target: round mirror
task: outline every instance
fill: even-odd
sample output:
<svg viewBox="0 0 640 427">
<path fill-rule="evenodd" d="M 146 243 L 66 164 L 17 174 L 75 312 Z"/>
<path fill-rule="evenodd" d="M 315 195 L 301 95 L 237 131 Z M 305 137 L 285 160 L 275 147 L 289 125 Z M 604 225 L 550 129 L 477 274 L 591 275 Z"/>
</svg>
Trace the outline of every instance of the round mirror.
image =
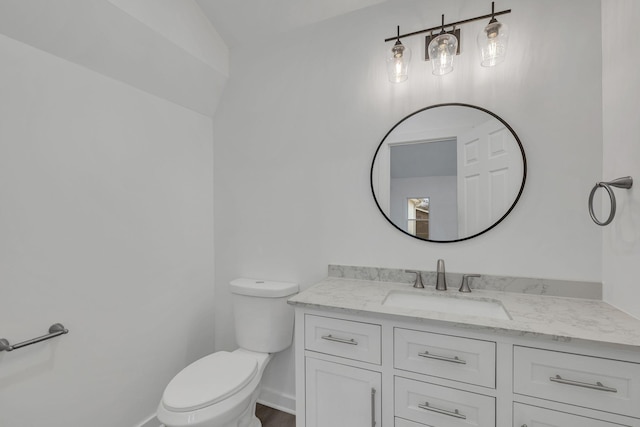
<svg viewBox="0 0 640 427">
<path fill-rule="evenodd" d="M 422 109 L 402 119 L 385 136 L 379 145 L 373 159 L 371 171 L 371 187 L 376 204 L 382 213 L 396 228 L 413 237 L 432 242 L 454 242 L 470 239 L 486 232 L 502 221 L 515 206 L 523 190 L 526 178 L 526 157 L 520 140 L 509 124 L 490 111 L 471 105 L 453 103 L 436 105 Z"/>
</svg>

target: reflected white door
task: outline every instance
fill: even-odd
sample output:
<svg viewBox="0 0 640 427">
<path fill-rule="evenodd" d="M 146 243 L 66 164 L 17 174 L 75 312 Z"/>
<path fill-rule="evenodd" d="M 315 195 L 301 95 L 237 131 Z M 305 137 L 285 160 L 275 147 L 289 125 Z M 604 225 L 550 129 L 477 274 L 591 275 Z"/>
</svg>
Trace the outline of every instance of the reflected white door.
<svg viewBox="0 0 640 427">
<path fill-rule="evenodd" d="M 457 141 L 458 155 L 458 214 L 459 236 L 471 236 L 486 229 L 504 215 L 514 201 L 520 188 L 523 171 L 523 164 L 518 145 L 509 129 L 499 122 L 492 120 L 473 128 L 470 132 L 459 135 Z"/>
</svg>

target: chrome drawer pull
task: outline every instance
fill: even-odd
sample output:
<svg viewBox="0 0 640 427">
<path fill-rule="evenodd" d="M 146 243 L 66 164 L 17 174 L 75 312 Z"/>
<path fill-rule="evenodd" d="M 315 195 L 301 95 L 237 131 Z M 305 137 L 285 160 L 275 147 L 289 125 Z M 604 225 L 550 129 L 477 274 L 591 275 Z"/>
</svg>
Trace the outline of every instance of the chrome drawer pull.
<svg viewBox="0 0 640 427">
<path fill-rule="evenodd" d="M 462 414 L 460 414 L 458 409 L 453 410 L 455 411 L 450 411 L 430 406 L 429 407 L 429 402 L 425 402 L 424 406 L 423 404 L 418 404 L 418 407 L 422 409 L 430 411 L 449 416 L 461 419 L 466 420 L 466 416 Z"/>
<path fill-rule="evenodd" d="M 460 364 L 466 364 L 466 361 L 458 358 L 457 356 L 451 357 L 440 356 L 431 354 L 427 351 L 423 352 L 425 353 L 418 353 L 418 356 L 422 357 L 427 358 L 443 361 Z"/>
<path fill-rule="evenodd" d="M 571 380 L 561 378 L 560 374 L 555 376 L 548 379 L 553 382 L 580 387 L 602 391 L 617 393 L 617 389 L 615 388 L 605 386 L 600 382 L 593 384 Z"/>
<path fill-rule="evenodd" d="M 371 427 L 375 427 L 376 426 L 375 415 L 375 400 L 376 390 L 375 388 L 371 388 Z"/>
<path fill-rule="evenodd" d="M 358 345 L 358 342 L 354 339 L 348 339 L 333 337 L 330 333 L 329 335 L 321 336 L 322 339 L 346 344 L 354 345 Z"/>
</svg>

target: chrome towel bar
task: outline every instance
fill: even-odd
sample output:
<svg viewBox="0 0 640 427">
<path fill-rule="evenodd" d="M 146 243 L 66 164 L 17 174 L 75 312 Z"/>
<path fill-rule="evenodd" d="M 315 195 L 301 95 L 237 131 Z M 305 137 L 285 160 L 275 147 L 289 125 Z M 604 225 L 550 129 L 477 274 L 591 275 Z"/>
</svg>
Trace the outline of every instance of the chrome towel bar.
<svg viewBox="0 0 640 427">
<path fill-rule="evenodd" d="M 9 352 L 26 346 L 50 339 L 69 332 L 61 323 L 56 323 L 50 326 L 48 334 L 22 342 L 15 344 L 11 345 L 8 340 L 4 338 L 0 338 L 0 352 L 5 351 Z"/>
<path fill-rule="evenodd" d="M 595 223 L 600 226 L 605 226 L 611 223 L 615 216 L 616 210 L 616 199 L 611 186 L 626 189 L 631 189 L 634 180 L 629 176 L 606 182 L 598 182 L 591 191 L 588 203 L 590 216 Z M 594 213 L 593 202 L 594 194 L 598 188 L 604 188 L 607 192 L 609 196 L 611 209 L 610 214 L 606 221 L 602 222 L 598 220 Z"/>
</svg>

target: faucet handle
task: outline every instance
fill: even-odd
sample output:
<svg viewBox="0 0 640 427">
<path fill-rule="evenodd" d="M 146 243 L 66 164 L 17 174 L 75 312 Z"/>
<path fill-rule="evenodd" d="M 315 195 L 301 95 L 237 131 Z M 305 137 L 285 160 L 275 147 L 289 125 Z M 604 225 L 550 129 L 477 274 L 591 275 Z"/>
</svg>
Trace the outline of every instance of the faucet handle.
<svg viewBox="0 0 640 427">
<path fill-rule="evenodd" d="M 413 287 L 416 288 L 420 288 L 420 289 L 424 288 L 424 286 L 422 280 L 421 272 L 419 271 L 409 270 L 405 270 L 406 273 L 415 273 L 416 275 L 415 281 Z"/>
<path fill-rule="evenodd" d="M 472 292 L 469 286 L 469 278 L 477 277 L 481 277 L 481 275 L 477 274 L 466 274 L 468 275 L 463 275 L 461 284 L 459 290 L 459 292 L 468 293 Z"/>
</svg>

